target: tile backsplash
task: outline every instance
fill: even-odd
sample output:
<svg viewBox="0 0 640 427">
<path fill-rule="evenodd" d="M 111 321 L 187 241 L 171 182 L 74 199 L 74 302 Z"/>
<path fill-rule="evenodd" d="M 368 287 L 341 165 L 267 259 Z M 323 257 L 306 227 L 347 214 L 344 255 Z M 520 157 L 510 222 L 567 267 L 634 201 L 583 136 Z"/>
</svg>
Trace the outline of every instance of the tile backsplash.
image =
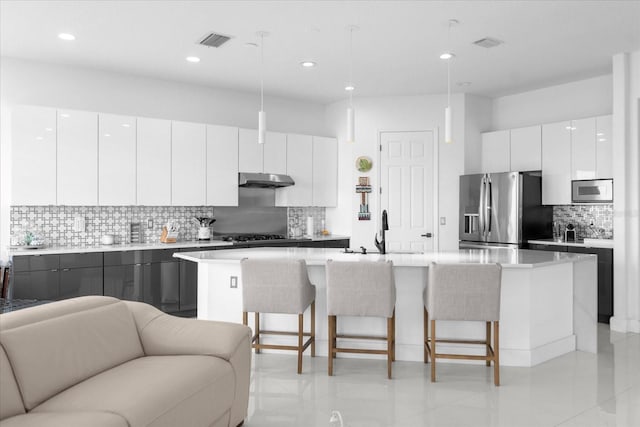
<svg viewBox="0 0 640 427">
<path fill-rule="evenodd" d="M 584 205 L 559 205 L 553 206 L 553 218 L 554 222 L 559 224 L 562 230 L 571 222 L 576 228 L 578 238 L 588 238 L 613 239 L 613 204 L 586 204 Z"/>
<path fill-rule="evenodd" d="M 325 217 L 325 208 L 308 207 L 304 208 L 259 208 L 195 206 L 12 206 L 10 214 L 10 231 L 13 238 L 22 239 L 26 231 L 31 231 L 41 236 L 49 246 L 90 246 L 100 244 L 101 237 L 106 234 L 114 234 L 116 244 L 130 241 L 130 223 L 141 223 L 141 242 L 159 242 L 162 226 L 171 220 L 178 224 L 180 232 L 179 240 L 196 240 L 199 224 L 193 218 L 197 216 L 215 217 L 217 221 L 213 227 L 214 232 L 223 234 L 250 233 L 282 234 L 288 232 L 291 237 L 294 228 L 299 228 L 302 234 L 306 234 L 306 220 L 308 216 L 314 217 L 314 226 L 316 234 L 320 233 L 321 224 Z M 74 231 L 74 221 L 77 216 L 85 220 L 85 230 L 80 232 Z"/>
</svg>

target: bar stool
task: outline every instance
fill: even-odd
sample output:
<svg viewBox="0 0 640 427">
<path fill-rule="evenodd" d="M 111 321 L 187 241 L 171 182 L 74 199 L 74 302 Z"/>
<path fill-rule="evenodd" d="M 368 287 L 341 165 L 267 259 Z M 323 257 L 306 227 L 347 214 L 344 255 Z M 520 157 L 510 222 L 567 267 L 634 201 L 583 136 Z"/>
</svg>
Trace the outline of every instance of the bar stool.
<svg viewBox="0 0 640 427">
<path fill-rule="evenodd" d="M 241 261 L 243 307 L 243 324 L 248 325 L 248 312 L 254 312 L 255 319 L 254 334 L 252 341 L 252 346 L 257 354 L 263 349 L 295 350 L 298 354 L 298 374 L 302 373 L 302 354 L 311 345 L 311 356 L 315 358 L 315 300 L 316 288 L 309 280 L 305 260 L 263 260 L 246 258 Z M 271 313 L 298 314 L 298 332 L 292 332 L 265 330 L 260 330 L 260 313 Z M 260 335 L 290 335 L 298 337 L 297 346 L 269 344 L 260 343 Z M 311 319 L 310 332 L 304 332 L 304 312 L 311 305 Z M 303 343 L 303 336 L 309 336 L 308 340 Z"/>
<path fill-rule="evenodd" d="M 431 382 L 435 382 L 436 359 L 452 359 L 485 360 L 487 366 L 494 362 L 494 384 L 499 387 L 499 332 L 501 269 L 500 264 L 442 264 L 432 263 L 429 268 L 428 282 L 423 294 L 424 308 L 424 362 L 428 363 L 431 358 Z M 436 320 L 486 321 L 486 333 L 485 340 L 470 340 L 436 339 Z M 479 344 L 486 347 L 486 355 L 441 354 L 436 352 L 436 343 L 450 343 Z M 493 347 L 491 343 L 491 325 L 492 321 L 494 330 Z M 431 317 L 430 326 L 430 337 L 428 331 L 429 317 Z"/>
<path fill-rule="evenodd" d="M 329 330 L 328 375 L 333 376 L 333 360 L 339 352 L 348 353 L 387 354 L 388 379 L 392 378 L 392 362 L 395 358 L 395 312 L 396 290 L 391 261 L 381 262 L 340 262 L 328 260 L 326 266 L 327 308 Z M 387 319 L 387 333 L 385 337 L 375 336 L 337 334 L 337 316 L 362 316 L 383 317 Z M 387 350 L 346 348 L 337 346 L 337 339 L 370 339 L 387 340 Z"/>
</svg>

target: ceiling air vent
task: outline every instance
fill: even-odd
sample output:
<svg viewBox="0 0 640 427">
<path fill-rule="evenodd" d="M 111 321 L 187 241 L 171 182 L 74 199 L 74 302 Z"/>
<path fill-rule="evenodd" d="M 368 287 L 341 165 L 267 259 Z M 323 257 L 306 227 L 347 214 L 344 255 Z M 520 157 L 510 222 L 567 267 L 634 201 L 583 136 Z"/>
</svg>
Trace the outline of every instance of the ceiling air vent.
<svg viewBox="0 0 640 427">
<path fill-rule="evenodd" d="M 199 44 L 209 47 L 213 47 L 218 48 L 229 40 L 232 37 L 216 33 L 210 33 L 200 40 Z"/>
<path fill-rule="evenodd" d="M 489 37 L 486 37 L 481 39 L 474 42 L 472 43 L 474 44 L 481 47 L 488 48 L 492 48 L 504 43 L 500 40 Z"/>
</svg>

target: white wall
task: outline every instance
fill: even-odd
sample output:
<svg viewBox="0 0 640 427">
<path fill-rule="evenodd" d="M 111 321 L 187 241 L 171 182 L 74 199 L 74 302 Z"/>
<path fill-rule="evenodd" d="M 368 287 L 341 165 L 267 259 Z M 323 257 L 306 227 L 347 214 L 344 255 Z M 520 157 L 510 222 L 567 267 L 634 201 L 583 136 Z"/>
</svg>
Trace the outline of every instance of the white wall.
<svg viewBox="0 0 640 427">
<path fill-rule="evenodd" d="M 10 145 L 11 110 L 14 105 L 27 104 L 177 120 L 256 128 L 259 105 L 259 94 L 257 88 L 255 93 L 238 92 L 90 69 L 34 62 L 2 57 L 0 64 L 0 123 L 2 127 L 0 135 L 0 181 L 2 185 L 0 196 L 0 259 L 4 258 L 9 239 L 9 217 L 11 160 Z M 269 130 L 325 136 L 333 136 L 325 126 L 325 105 L 266 96 L 267 125 Z"/>
<path fill-rule="evenodd" d="M 465 100 L 465 167 L 464 165 L 465 174 L 479 173 L 482 171 L 481 158 L 481 133 L 491 130 L 492 122 L 492 110 L 493 100 L 485 97 L 466 95 Z"/>
<path fill-rule="evenodd" d="M 640 333 L 640 121 L 640 50 L 630 54 L 624 53 L 615 55 L 613 59 L 614 72 L 613 77 L 614 96 L 613 101 L 613 146 L 614 190 L 614 316 L 611 320 L 611 329 L 623 332 L 630 331 Z"/>
<path fill-rule="evenodd" d="M 612 114 L 612 74 L 597 77 L 531 91 L 495 98 L 493 102 L 493 113 L 492 130 L 508 129 L 572 119 Z"/>
<path fill-rule="evenodd" d="M 365 246 L 372 249 L 374 236 L 380 226 L 378 190 L 378 148 L 380 131 L 412 131 L 433 130 L 439 137 L 438 145 L 439 157 L 438 161 L 439 171 L 439 216 L 445 216 L 448 224 L 439 227 L 437 217 L 433 233 L 438 235 L 440 250 L 458 249 L 458 176 L 464 172 L 464 144 L 465 120 L 464 95 L 452 95 L 453 127 L 454 144 L 443 144 L 444 109 L 446 102 L 446 95 L 408 96 L 361 98 L 354 99 L 356 142 L 351 144 L 345 142 L 347 101 L 335 103 L 326 107 L 327 126 L 338 138 L 340 164 L 338 182 L 339 187 L 338 208 L 327 209 L 327 225 L 333 233 L 350 233 L 352 237 L 351 247 Z M 355 159 L 362 155 L 366 155 L 374 159 L 374 167 L 369 175 L 374 190 L 370 198 L 371 221 L 358 221 L 357 216 L 359 202 L 355 190 L 357 177 L 363 175 L 355 170 Z"/>
</svg>

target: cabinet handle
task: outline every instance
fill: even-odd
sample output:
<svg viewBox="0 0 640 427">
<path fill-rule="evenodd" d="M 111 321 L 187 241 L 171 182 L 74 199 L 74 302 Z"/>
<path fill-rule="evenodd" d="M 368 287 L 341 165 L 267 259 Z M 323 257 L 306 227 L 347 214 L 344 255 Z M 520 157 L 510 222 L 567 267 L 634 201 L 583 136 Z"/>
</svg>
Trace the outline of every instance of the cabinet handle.
<svg viewBox="0 0 640 427">
<path fill-rule="evenodd" d="M 53 269 L 49 271 L 53 272 L 57 272 L 60 270 L 56 269 Z"/>
<path fill-rule="evenodd" d="M 70 271 L 70 269 L 69 268 L 65 268 L 61 270 L 64 272 Z"/>
<path fill-rule="evenodd" d="M 152 264 L 150 263 L 145 263 L 145 265 L 149 266 Z"/>
<path fill-rule="evenodd" d="M 136 266 L 140 266 L 144 264 L 141 263 L 140 263 L 133 264 Z"/>
</svg>

